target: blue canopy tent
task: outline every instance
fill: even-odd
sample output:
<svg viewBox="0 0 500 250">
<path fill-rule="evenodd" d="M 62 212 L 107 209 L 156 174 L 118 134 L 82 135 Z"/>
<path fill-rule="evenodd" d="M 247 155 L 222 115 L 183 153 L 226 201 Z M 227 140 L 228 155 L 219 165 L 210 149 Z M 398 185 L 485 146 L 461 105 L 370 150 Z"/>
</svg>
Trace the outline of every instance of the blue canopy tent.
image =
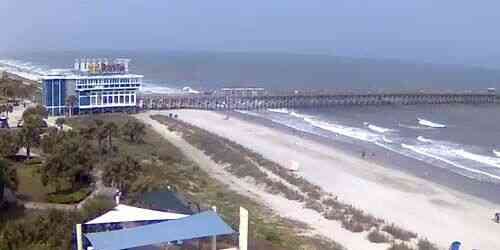
<svg viewBox="0 0 500 250">
<path fill-rule="evenodd" d="M 167 221 L 154 224 L 125 229 L 120 230 L 85 234 L 85 236 L 96 250 L 119 250 L 143 246 L 159 244 L 185 240 L 212 236 L 233 234 L 235 231 L 229 226 L 213 211 L 208 211 L 197 214 L 176 220 Z"/>
</svg>

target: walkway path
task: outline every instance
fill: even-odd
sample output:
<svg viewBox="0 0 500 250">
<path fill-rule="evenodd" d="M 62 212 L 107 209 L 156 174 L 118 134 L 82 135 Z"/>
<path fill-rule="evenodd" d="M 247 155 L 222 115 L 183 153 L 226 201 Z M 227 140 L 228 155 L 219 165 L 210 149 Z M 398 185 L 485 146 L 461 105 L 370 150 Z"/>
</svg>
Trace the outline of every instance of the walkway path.
<svg viewBox="0 0 500 250">
<path fill-rule="evenodd" d="M 86 198 L 80 202 L 76 204 L 60 204 L 41 202 L 33 202 L 20 200 L 18 199 L 18 203 L 22 204 L 26 209 L 45 210 L 55 209 L 56 210 L 67 210 L 67 211 L 71 210 L 80 209 L 88 202 L 94 198 L 98 196 L 105 196 L 112 197 L 116 193 L 117 189 L 108 187 L 106 187 L 102 181 L 102 170 L 98 170 L 94 172 L 95 184 L 95 188 L 91 194 Z"/>
</svg>

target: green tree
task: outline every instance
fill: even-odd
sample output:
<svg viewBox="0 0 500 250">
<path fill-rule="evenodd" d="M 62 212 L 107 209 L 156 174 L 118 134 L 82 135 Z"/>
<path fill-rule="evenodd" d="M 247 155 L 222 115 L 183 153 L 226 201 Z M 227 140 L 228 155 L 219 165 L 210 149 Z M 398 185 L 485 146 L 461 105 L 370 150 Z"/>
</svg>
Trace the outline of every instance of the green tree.
<svg viewBox="0 0 500 250">
<path fill-rule="evenodd" d="M 4 129 L 0 129 L 0 139 L 1 137 L 0 144 L 0 156 L 6 157 L 14 155 L 19 151 L 19 144 L 16 132 L 12 130 Z"/>
<path fill-rule="evenodd" d="M 12 113 L 13 111 L 13 106 L 10 104 L 6 104 L 4 105 L 0 105 L 0 114 L 5 112 L 7 118 L 9 117 L 9 113 Z"/>
<path fill-rule="evenodd" d="M 68 97 L 67 95 L 65 102 L 67 107 L 68 105 L 69 109 L 69 115 L 71 118 L 73 110 L 77 102 L 77 99 L 75 95 L 69 95 Z"/>
<path fill-rule="evenodd" d="M 107 162 L 104 167 L 103 178 L 104 183 L 108 186 L 114 187 L 124 192 L 128 191 L 132 185 L 133 182 L 137 179 L 138 175 L 141 171 L 142 167 L 136 160 L 131 157 L 127 155 L 116 158 Z"/>
<path fill-rule="evenodd" d="M 118 134 L 118 126 L 112 121 L 108 121 L 104 126 L 105 131 L 108 141 L 108 150 L 110 153 L 113 149 L 112 138 Z"/>
<path fill-rule="evenodd" d="M 0 158 L 0 204 L 1 204 L 3 200 L 4 188 L 7 187 L 13 190 L 17 190 L 18 181 L 16 172 L 13 168 L 9 166 L 8 162 L 5 160 Z"/>
<path fill-rule="evenodd" d="M 48 113 L 45 107 L 41 105 L 38 105 L 34 107 L 29 107 L 24 111 L 22 116 L 24 121 L 28 117 L 33 115 L 38 116 L 42 119 L 46 117 L 47 117 Z"/>
<path fill-rule="evenodd" d="M 95 134 L 96 139 L 97 139 L 99 155 L 100 153 L 101 155 L 104 150 L 103 147 L 103 142 L 107 137 L 107 133 L 106 129 L 104 125 L 104 121 L 100 119 L 94 119 L 95 127 L 96 127 Z"/>
<path fill-rule="evenodd" d="M 65 133 L 64 139 L 58 145 L 53 152 L 42 165 L 40 171 L 42 178 L 42 182 L 44 185 L 51 184 L 59 191 L 67 189 L 75 190 L 79 186 L 89 183 L 94 160 L 95 150 L 90 142 L 73 132 Z"/>
<path fill-rule="evenodd" d="M 0 160 L 0 206 L 3 202 L 4 189 L 7 181 L 6 178 L 6 171 L 7 166 L 6 162 L 4 160 Z"/>
<path fill-rule="evenodd" d="M 42 151 L 46 154 L 53 154 L 56 150 L 65 137 L 65 132 L 64 132 L 53 127 L 49 127 L 45 133 L 41 136 L 40 144 Z M 71 131 L 70 131 L 66 132 L 67 133 L 75 133 Z"/>
<path fill-rule="evenodd" d="M 131 142 L 140 142 L 146 133 L 145 126 L 144 124 L 134 119 L 128 119 L 126 123 L 122 126 L 121 130 L 123 135 Z"/>
<path fill-rule="evenodd" d="M 58 118 L 57 118 L 55 122 L 56 124 L 59 128 L 60 129 L 62 130 L 65 122 L 67 121 L 63 118 L 61 117 L 60 117 Z"/>
<path fill-rule="evenodd" d="M 43 120 L 40 116 L 36 115 L 29 115 L 24 117 L 24 121 L 23 126 L 19 132 L 18 135 L 20 146 L 26 147 L 26 156 L 29 160 L 30 156 L 31 147 L 34 146 L 39 145 L 40 140 L 41 130 L 40 126 L 43 122 Z"/>
</svg>

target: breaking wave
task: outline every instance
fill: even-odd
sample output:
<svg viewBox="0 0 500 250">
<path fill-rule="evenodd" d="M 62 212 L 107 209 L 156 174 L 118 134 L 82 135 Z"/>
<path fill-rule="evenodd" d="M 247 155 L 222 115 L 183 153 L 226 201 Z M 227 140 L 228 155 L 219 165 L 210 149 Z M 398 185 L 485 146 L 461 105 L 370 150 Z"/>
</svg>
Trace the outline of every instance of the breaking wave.
<svg viewBox="0 0 500 250">
<path fill-rule="evenodd" d="M 418 136 L 417 139 L 418 141 L 426 143 L 430 143 L 433 141 L 430 139 L 428 139 L 422 136 Z"/>
<path fill-rule="evenodd" d="M 353 138 L 360 140 L 370 142 L 374 142 L 376 141 L 381 137 L 378 135 L 370 132 L 363 129 L 352 127 L 344 126 L 315 119 L 309 117 L 305 117 L 304 120 L 313 126 L 325 130 L 341 135 Z"/>
<path fill-rule="evenodd" d="M 500 168 L 500 159 L 496 158 L 497 157 L 492 157 L 479 154 L 472 153 L 462 149 L 457 149 L 459 150 L 454 150 L 454 153 L 466 159 L 467 159 L 481 163 L 487 165 L 495 167 Z"/>
<path fill-rule="evenodd" d="M 417 118 L 419 124 L 425 126 L 435 128 L 446 128 L 446 125 L 438 123 L 433 122 L 428 120 Z"/>
<path fill-rule="evenodd" d="M 284 108 L 280 108 L 278 109 L 267 109 L 267 111 L 277 113 L 284 114 L 288 114 L 290 113 L 288 109 Z"/>
<path fill-rule="evenodd" d="M 370 130 L 380 133 L 385 133 L 395 131 L 392 129 L 386 128 L 377 126 L 369 123 L 367 122 L 365 122 L 364 125 L 368 127 Z"/>
<path fill-rule="evenodd" d="M 447 158 L 447 157 L 437 153 L 434 150 L 424 147 L 415 146 L 402 143 L 401 145 L 403 149 L 404 148 L 425 156 L 448 164 L 462 170 L 465 170 L 472 173 L 476 174 L 480 176 L 486 176 L 490 178 L 492 178 L 496 180 L 500 180 L 500 176 L 495 175 L 481 170 L 465 166 L 452 160 Z"/>
<path fill-rule="evenodd" d="M 500 157 L 500 151 L 494 150 L 492 150 L 493 153 L 496 157 Z"/>
</svg>

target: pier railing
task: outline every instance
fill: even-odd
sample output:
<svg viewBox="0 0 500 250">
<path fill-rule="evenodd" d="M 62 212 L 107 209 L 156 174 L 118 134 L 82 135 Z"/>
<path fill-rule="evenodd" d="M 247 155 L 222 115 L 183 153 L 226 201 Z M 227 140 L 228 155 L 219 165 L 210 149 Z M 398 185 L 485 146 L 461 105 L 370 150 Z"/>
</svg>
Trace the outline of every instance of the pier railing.
<svg viewBox="0 0 500 250">
<path fill-rule="evenodd" d="M 487 104 L 500 103 L 500 97 L 492 93 L 338 93 L 316 92 L 296 92 L 292 93 L 269 93 L 251 96 L 235 95 L 207 94 L 174 94 L 152 95 L 142 95 L 140 98 L 143 108 L 148 109 L 195 109 L 218 110 L 230 110 L 234 109 L 251 110 L 273 108 L 316 108 L 331 107 L 341 105 L 405 105 L 428 104 Z"/>
</svg>

